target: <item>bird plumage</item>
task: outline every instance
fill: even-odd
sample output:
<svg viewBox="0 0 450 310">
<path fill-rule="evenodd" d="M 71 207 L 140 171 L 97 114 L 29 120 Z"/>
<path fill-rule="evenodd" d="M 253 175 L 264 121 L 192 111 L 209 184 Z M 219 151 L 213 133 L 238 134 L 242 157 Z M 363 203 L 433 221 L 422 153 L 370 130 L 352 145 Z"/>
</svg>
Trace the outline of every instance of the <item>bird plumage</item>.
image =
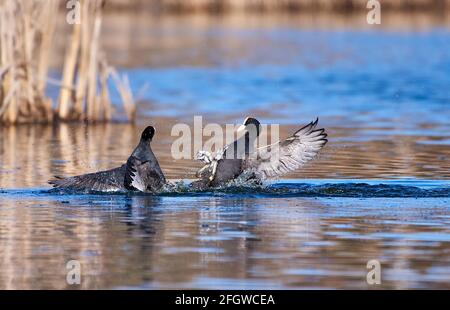
<svg viewBox="0 0 450 310">
<path fill-rule="evenodd" d="M 243 166 L 243 170 L 251 170 L 258 174 L 261 179 L 278 177 L 298 169 L 314 158 L 327 142 L 325 129 L 315 129 L 318 123 L 317 119 L 297 131 L 291 136 L 284 140 L 267 147 L 258 148 L 255 156 L 244 161 Z"/>
<path fill-rule="evenodd" d="M 249 178 L 259 180 L 278 177 L 301 168 L 305 164 L 314 158 L 327 142 L 327 135 L 324 129 L 316 129 L 318 123 L 318 119 L 312 122 L 298 130 L 291 136 L 274 144 L 256 149 L 254 147 L 254 142 L 259 134 L 260 124 L 254 119 L 250 119 L 250 123 L 257 124 L 258 131 L 252 137 L 245 135 L 233 143 L 233 148 L 226 148 L 222 159 L 216 160 L 216 170 L 211 169 L 213 163 L 208 163 L 202 169 L 202 179 L 195 183 L 195 187 L 201 184 L 205 186 L 214 187 L 223 184 L 245 174 Z M 242 142 L 243 138 L 245 148 L 240 151 L 236 151 L 236 145 Z M 244 123 L 244 127 L 248 125 L 249 119 L 248 117 Z"/>
<path fill-rule="evenodd" d="M 149 125 L 143 132 L 139 143 L 124 165 L 113 169 L 89 174 L 65 178 L 58 177 L 50 182 L 54 187 L 59 188 L 82 191 L 92 191 L 109 192 L 131 190 L 129 191 L 155 192 L 162 189 L 166 181 L 164 175 L 154 154 L 151 149 L 150 144 L 155 132 L 154 128 Z"/>
</svg>

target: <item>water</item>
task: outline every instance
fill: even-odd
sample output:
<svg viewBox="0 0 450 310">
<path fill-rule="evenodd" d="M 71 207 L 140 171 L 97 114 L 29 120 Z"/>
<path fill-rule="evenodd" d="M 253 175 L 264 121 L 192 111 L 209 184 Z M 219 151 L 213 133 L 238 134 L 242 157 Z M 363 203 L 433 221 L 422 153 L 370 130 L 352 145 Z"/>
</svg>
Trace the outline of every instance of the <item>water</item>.
<svg viewBox="0 0 450 310">
<path fill-rule="evenodd" d="M 378 259 L 382 266 L 382 288 L 449 288 L 450 278 L 450 133 L 450 33 L 448 25 L 437 23 L 423 29 L 407 28 L 360 29 L 355 27 L 305 26 L 303 21 L 264 18 L 191 20 L 180 17 L 163 20 L 128 17 L 125 22 L 120 19 L 105 19 L 105 47 L 109 56 L 123 66 L 122 72 L 129 74 L 132 88 L 137 93 L 146 82 L 150 87 L 140 93 L 139 116 L 136 126 L 119 123 L 88 126 L 77 124 L 22 126 L 0 129 L 0 288 L 73 288 L 66 284 L 66 263 L 72 259 L 80 260 L 82 268 L 82 288 L 374 288 L 366 283 L 367 261 Z M 191 124 L 194 115 L 203 115 L 204 122 L 237 123 L 250 114 L 265 122 L 281 124 L 281 137 L 318 116 L 329 135 L 329 144 L 312 164 L 262 188 L 228 188 L 212 192 L 174 192 L 157 196 L 124 194 L 72 193 L 50 190 L 47 181 L 55 175 L 67 176 L 115 167 L 123 163 L 137 142 L 141 130 L 150 123 L 158 129 L 152 146 L 167 177 L 172 180 L 190 180 L 201 165 L 191 160 L 174 160 L 170 154 L 172 125 L 181 122 Z"/>
<path fill-rule="evenodd" d="M 6 190 L 1 192 L 0 225 L 2 256 L 0 279 L 3 288 L 68 288 L 65 282 L 65 262 L 77 258 L 83 267 L 82 288 L 236 288 L 248 289 L 269 288 L 370 288 L 365 281 L 367 261 L 378 259 L 382 265 L 383 288 L 449 288 L 450 278 L 450 225 L 450 191 L 447 183 L 438 198 L 428 198 L 427 194 L 443 185 L 432 182 L 408 182 L 405 186 L 412 192 L 417 185 L 417 198 L 403 198 L 400 191 L 394 199 L 376 195 L 370 198 L 361 197 L 366 190 L 370 191 L 370 185 L 360 185 L 352 190 L 360 192 L 354 197 L 342 197 L 342 193 L 330 194 L 334 187 L 318 181 L 309 184 L 285 183 L 292 190 L 280 192 L 273 190 L 267 194 L 242 189 L 232 193 L 174 194 L 154 197 L 143 195 L 57 194 L 42 189 L 20 190 Z M 296 184 L 310 187 L 306 194 L 294 191 Z M 310 195 L 313 190 L 324 191 L 328 197 Z M 396 181 L 383 186 L 396 190 L 400 182 Z"/>
</svg>

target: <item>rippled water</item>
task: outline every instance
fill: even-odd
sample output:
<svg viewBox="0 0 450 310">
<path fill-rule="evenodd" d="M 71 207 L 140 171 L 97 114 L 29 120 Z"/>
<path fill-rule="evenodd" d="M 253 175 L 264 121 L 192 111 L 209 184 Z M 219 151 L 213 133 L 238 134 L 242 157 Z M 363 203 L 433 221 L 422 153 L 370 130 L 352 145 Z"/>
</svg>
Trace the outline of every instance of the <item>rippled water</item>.
<svg viewBox="0 0 450 310">
<path fill-rule="evenodd" d="M 425 29 L 369 29 L 307 27 L 292 20 L 288 22 L 254 18 L 235 21 L 217 19 L 195 22 L 187 19 L 159 21 L 138 18 L 116 25 L 107 19 L 105 32 L 107 53 L 124 65 L 136 94 L 146 82 L 150 87 L 141 93 L 137 125 L 101 124 L 89 126 L 73 124 L 21 126 L 0 129 L 0 288 L 67 288 L 65 263 L 72 259 L 80 260 L 82 268 L 81 288 L 373 288 L 366 283 L 367 261 L 378 259 L 382 266 L 382 288 L 450 288 L 450 133 L 450 30 L 440 23 Z M 152 146 L 167 177 L 172 180 L 190 180 L 201 165 L 191 160 L 174 160 L 170 154 L 172 126 L 180 122 L 191 124 L 194 115 L 203 115 L 204 122 L 239 123 L 247 115 L 256 116 L 265 123 L 280 123 L 282 138 L 317 116 L 329 135 L 329 142 L 318 158 L 305 168 L 261 188 L 234 187 L 212 192 L 190 192 L 185 190 L 156 196 L 123 194 L 70 193 L 50 190 L 46 181 L 56 175 L 74 175 L 118 166 L 124 162 L 135 145 L 143 127 L 152 123 L 158 130 Z M 112 35 L 122 38 L 118 46 Z"/>
<path fill-rule="evenodd" d="M 82 288 L 235 288 L 249 289 L 264 288 L 371 288 L 366 282 L 366 263 L 375 258 L 382 264 L 382 288 L 450 288 L 450 225 L 450 196 L 448 185 L 434 182 L 408 182 L 402 185 L 411 192 L 416 190 L 418 198 L 404 198 L 399 191 L 400 182 L 389 182 L 382 187 L 398 193 L 396 198 L 389 198 L 391 193 L 368 198 L 343 197 L 342 193 L 330 194 L 342 183 L 344 190 L 357 192 L 356 196 L 373 195 L 379 186 L 359 185 L 352 188 L 349 184 L 330 180 L 304 184 L 292 181 L 283 184 L 284 188 L 307 188 L 306 193 L 322 192 L 331 197 L 308 197 L 295 191 L 273 191 L 270 195 L 244 190 L 222 193 L 190 195 L 181 194 L 156 197 L 141 195 L 94 195 L 60 194 L 38 189 L 30 190 L 7 190 L 0 192 L 0 239 L 2 250 L 0 281 L 2 288 L 68 288 L 65 281 L 65 263 L 73 258 L 79 260 L 82 266 Z M 424 198 L 442 185 L 448 186 L 437 198 Z"/>
</svg>

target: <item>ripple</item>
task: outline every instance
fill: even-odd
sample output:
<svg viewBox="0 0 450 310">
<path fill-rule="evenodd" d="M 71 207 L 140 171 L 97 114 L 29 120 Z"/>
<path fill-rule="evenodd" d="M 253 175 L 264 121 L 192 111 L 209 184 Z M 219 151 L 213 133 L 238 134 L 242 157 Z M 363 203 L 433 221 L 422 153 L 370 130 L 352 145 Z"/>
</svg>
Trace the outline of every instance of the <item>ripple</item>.
<svg viewBox="0 0 450 310">
<path fill-rule="evenodd" d="M 115 193 L 85 192 L 80 192 L 57 189 L 32 189 L 0 190 L 0 195 L 19 196 L 49 196 L 64 199 L 59 202 L 63 204 L 71 204 L 70 197 L 80 195 L 91 195 L 107 204 L 115 203 L 110 198 L 119 196 L 128 197 L 152 196 L 159 197 L 208 197 L 251 198 L 261 198 L 315 197 L 319 198 L 326 197 L 371 198 L 450 198 L 450 181 L 403 180 L 367 181 L 362 182 L 337 180 L 317 180 L 310 182 L 294 181 L 282 181 L 261 186 L 241 184 L 226 186 L 215 189 L 199 191 L 191 189 L 189 185 L 190 181 L 177 182 L 166 191 L 157 195 L 141 193 L 127 193 L 123 192 Z"/>
</svg>

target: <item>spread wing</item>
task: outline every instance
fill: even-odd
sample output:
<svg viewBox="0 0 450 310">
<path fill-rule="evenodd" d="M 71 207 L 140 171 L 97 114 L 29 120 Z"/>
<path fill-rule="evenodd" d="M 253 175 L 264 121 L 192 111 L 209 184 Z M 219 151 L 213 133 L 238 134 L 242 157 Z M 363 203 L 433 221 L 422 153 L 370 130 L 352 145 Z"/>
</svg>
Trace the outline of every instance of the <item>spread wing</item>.
<svg viewBox="0 0 450 310">
<path fill-rule="evenodd" d="M 315 121 L 305 126 L 283 141 L 267 147 L 260 148 L 256 151 L 256 155 L 244 161 L 244 170 L 250 169 L 256 172 L 261 178 L 270 178 L 277 177 L 295 170 L 301 167 L 314 158 L 327 142 L 325 129 L 315 129 L 318 123 L 318 118 Z"/>
<path fill-rule="evenodd" d="M 99 191 L 106 192 L 119 191 L 124 189 L 123 182 L 124 177 L 125 173 L 125 165 L 109 170 L 77 176 L 65 178 L 58 177 L 57 178 L 48 182 L 56 188 L 83 191 Z"/>
</svg>

